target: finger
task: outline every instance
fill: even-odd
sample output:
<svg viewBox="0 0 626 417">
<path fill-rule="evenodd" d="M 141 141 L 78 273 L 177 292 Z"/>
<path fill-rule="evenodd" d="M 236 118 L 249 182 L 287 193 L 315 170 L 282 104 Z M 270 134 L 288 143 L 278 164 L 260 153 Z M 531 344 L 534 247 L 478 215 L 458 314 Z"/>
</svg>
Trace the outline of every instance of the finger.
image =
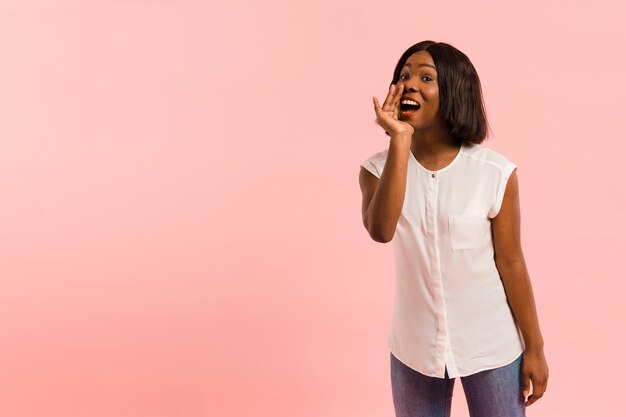
<svg viewBox="0 0 626 417">
<path fill-rule="evenodd" d="M 380 114 L 382 109 L 381 108 L 377 98 L 375 97 L 373 97 L 374 108 L 375 110 L 377 115 L 379 115 Z"/>
<path fill-rule="evenodd" d="M 396 90 L 396 85 L 392 83 L 389 90 L 386 98 L 383 104 L 382 109 L 384 111 L 391 111 L 393 110 L 393 106 L 392 104 L 393 100 Z"/>
<path fill-rule="evenodd" d="M 397 93 L 395 97 L 394 98 L 394 105 L 397 106 L 398 106 L 402 97 L 404 90 L 404 85 L 402 84 L 400 84 L 397 89 L 396 91 Z"/>
<path fill-rule="evenodd" d="M 530 394 L 530 388 L 527 388 L 525 392 L 524 399 L 525 397 L 526 401 L 523 405 L 527 407 L 536 401 L 534 395 L 532 394 L 536 393 L 534 391 L 535 387 L 533 384 L 533 392 L 534 393 Z"/>
<path fill-rule="evenodd" d="M 541 398 L 541 395 L 536 395 L 533 391 L 533 393 L 530 397 L 529 395 L 528 401 L 526 401 L 525 406 L 529 406 Z"/>
<path fill-rule="evenodd" d="M 384 109 L 392 90 L 393 86 L 394 85 L 390 85 L 388 91 L 388 92 L 385 98 L 381 107 L 383 109 Z"/>
<path fill-rule="evenodd" d="M 526 373 L 522 373 L 522 391 L 524 398 L 528 397 L 528 395 L 530 391 L 530 375 Z"/>
<path fill-rule="evenodd" d="M 539 379 L 537 380 L 533 380 L 533 396 L 537 399 L 541 398 L 544 394 L 546 390 L 547 382 L 547 381 L 543 379 Z"/>
<path fill-rule="evenodd" d="M 380 106 L 376 97 L 373 97 L 373 101 L 374 109 L 376 116 L 375 120 L 374 121 L 376 125 L 379 125 L 379 120 L 381 116 L 381 113 Z"/>
<path fill-rule="evenodd" d="M 374 107 L 377 117 L 375 121 L 376 124 L 379 125 L 379 117 L 384 117 L 388 116 L 380 109 L 380 106 L 376 97 L 373 97 L 373 101 Z M 385 133 L 387 136 L 391 136 L 386 130 Z"/>
<path fill-rule="evenodd" d="M 376 118 L 374 121 L 376 125 L 381 126 L 379 122 L 379 121 L 384 118 L 389 116 L 385 113 L 380 109 L 380 106 L 376 97 L 373 97 L 374 107 L 376 114 Z M 386 130 L 385 133 L 389 136 L 390 136 L 388 132 Z"/>
<path fill-rule="evenodd" d="M 399 111 L 400 102 L 404 91 L 404 85 L 400 84 L 396 91 L 397 91 L 397 93 L 394 98 L 393 104 L 393 108 L 396 113 L 396 115 Z"/>
<path fill-rule="evenodd" d="M 527 401 L 526 401 L 524 405 L 526 406 L 524 407 L 527 407 L 531 405 L 535 402 L 535 400 L 532 396 L 532 394 Z"/>
<path fill-rule="evenodd" d="M 374 103 L 374 108 L 377 116 L 377 120 L 383 118 L 389 117 L 389 115 L 381 108 L 379 103 L 376 97 L 373 97 Z"/>
<path fill-rule="evenodd" d="M 374 109 L 376 113 L 377 117 L 377 119 L 385 116 L 385 114 L 382 110 L 378 101 L 376 97 L 373 97 Z"/>
<path fill-rule="evenodd" d="M 534 379 L 533 382 L 533 390 L 532 395 L 529 396 L 528 401 L 526 401 L 525 405 L 528 406 L 532 404 L 542 397 L 544 392 L 545 392 L 545 384 L 539 383 L 540 382 L 535 383 Z"/>
</svg>

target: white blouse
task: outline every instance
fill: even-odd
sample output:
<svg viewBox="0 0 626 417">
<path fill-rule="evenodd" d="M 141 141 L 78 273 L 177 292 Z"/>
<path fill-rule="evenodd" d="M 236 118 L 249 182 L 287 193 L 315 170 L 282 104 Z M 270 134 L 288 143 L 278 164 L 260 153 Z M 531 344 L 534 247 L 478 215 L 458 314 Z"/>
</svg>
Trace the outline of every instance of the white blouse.
<svg viewBox="0 0 626 417">
<path fill-rule="evenodd" d="M 506 294 L 495 262 L 490 219 L 496 216 L 500 210 L 507 181 L 516 165 L 500 153 L 479 145 L 463 145 L 454 160 L 442 169 L 431 171 L 422 166 L 410 151 L 405 197 L 400 217 L 392 241 L 394 249 L 396 271 L 394 304 L 391 325 L 387 341 L 390 351 L 407 366 L 425 375 L 443 378 L 446 367 L 450 378 L 469 375 L 509 364 L 524 351 L 524 341 L 507 301 Z M 379 179 L 383 171 L 388 151 L 387 149 L 370 157 L 360 164 Z"/>
</svg>

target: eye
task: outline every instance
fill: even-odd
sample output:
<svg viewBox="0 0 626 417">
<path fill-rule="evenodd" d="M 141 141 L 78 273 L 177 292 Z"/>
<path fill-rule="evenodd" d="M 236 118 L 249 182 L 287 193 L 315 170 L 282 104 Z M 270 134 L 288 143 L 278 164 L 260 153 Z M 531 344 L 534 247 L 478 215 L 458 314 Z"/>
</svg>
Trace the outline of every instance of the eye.
<svg viewBox="0 0 626 417">
<path fill-rule="evenodd" d="M 404 73 L 406 74 L 402 74 L 399 78 L 399 80 L 403 81 L 407 79 L 408 79 L 408 74 Z M 427 78 L 427 81 L 432 81 L 432 77 L 428 76 L 430 75 L 426 75 L 422 77 L 422 79 Z"/>
</svg>

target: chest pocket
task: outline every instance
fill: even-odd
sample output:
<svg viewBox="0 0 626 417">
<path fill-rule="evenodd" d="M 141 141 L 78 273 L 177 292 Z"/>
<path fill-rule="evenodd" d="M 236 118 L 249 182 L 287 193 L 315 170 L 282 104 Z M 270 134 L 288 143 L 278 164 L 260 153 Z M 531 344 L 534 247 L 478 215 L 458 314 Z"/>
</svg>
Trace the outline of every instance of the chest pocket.
<svg viewBox="0 0 626 417">
<path fill-rule="evenodd" d="M 462 215 L 449 215 L 449 223 L 448 221 L 450 242 L 452 250 L 456 251 L 480 248 L 489 241 L 490 233 L 490 222 L 486 216 L 479 214 L 464 214 Z"/>
</svg>

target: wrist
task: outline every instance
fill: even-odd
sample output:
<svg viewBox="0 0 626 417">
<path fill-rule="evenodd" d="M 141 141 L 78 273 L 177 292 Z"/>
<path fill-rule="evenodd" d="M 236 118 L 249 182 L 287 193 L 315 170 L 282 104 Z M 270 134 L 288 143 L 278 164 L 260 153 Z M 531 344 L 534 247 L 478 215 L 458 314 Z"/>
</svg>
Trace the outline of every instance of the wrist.
<svg viewBox="0 0 626 417">
<path fill-rule="evenodd" d="M 541 343 L 537 343 L 527 344 L 525 348 L 525 352 L 531 352 L 529 353 L 536 352 L 543 352 L 544 346 L 542 341 Z"/>
<path fill-rule="evenodd" d="M 391 135 L 390 143 L 399 145 L 403 147 L 407 147 L 410 148 L 412 141 L 412 136 L 410 133 L 406 133 L 402 132 L 404 133 L 395 133 Z"/>
</svg>

